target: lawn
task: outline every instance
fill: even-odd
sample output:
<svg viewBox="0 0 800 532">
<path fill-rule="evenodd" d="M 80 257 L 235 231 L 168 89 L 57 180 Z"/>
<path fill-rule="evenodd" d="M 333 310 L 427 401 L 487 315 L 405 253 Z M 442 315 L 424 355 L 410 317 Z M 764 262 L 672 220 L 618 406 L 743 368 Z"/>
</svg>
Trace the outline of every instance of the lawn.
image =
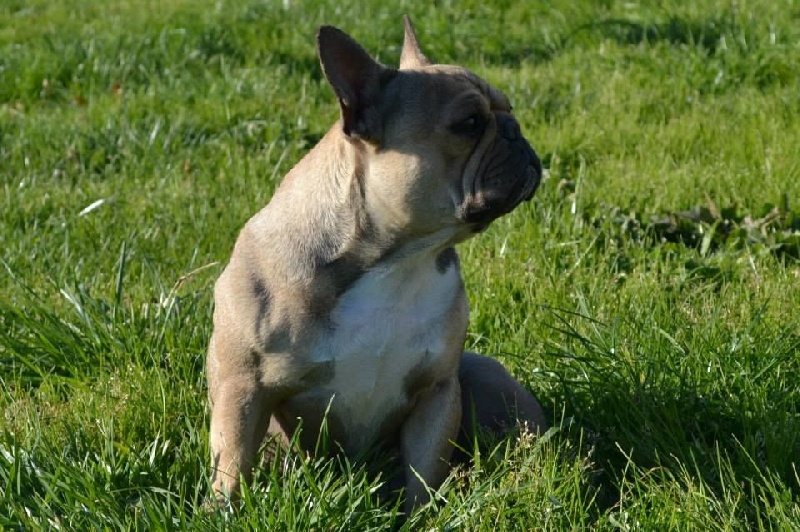
<svg viewBox="0 0 800 532">
<path fill-rule="evenodd" d="M 800 6 L 790 0 L 664 2 L 576 1 L 391 3 L 284 0 L 3 0 L 0 11 L 0 529 L 135 529 L 395 530 L 400 527 L 442 530 L 800 530 Z M 325 22 L 345 29 L 387 65 L 398 62 L 404 12 L 413 16 L 424 51 L 435 61 L 463 64 L 505 91 L 549 174 L 533 200 L 459 248 L 472 311 L 466 347 L 498 357 L 542 401 L 553 429 L 540 438 L 504 443 L 449 479 L 429 507 L 402 524 L 396 502 L 378 497 L 381 479 L 348 462 L 301 458 L 263 466 L 237 513 L 204 513 L 201 505 L 209 489 L 204 351 L 211 331 L 212 287 L 244 222 L 266 203 L 283 175 L 335 121 L 339 110 L 315 58 L 314 31 Z"/>
</svg>

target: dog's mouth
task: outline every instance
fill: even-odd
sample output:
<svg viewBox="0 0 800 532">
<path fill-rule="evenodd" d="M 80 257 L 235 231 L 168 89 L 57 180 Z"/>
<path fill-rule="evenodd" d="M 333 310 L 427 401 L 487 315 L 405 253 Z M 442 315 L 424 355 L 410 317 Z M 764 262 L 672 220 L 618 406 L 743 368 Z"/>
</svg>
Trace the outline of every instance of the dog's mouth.
<svg viewBox="0 0 800 532">
<path fill-rule="evenodd" d="M 479 167 L 480 178 L 473 181 L 473 188 L 462 209 L 461 220 L 472 225 L 474 232 L 481 232 L 494 220 L 512 211 L 523 202 L 532 199 L 540 183 L 542 175 L 542 166 L 539 157 L 521 133 L 518 123 L 510 114 L 498 113 L 498 135 L 493 145 L 486 153 Z"/>
</svg>

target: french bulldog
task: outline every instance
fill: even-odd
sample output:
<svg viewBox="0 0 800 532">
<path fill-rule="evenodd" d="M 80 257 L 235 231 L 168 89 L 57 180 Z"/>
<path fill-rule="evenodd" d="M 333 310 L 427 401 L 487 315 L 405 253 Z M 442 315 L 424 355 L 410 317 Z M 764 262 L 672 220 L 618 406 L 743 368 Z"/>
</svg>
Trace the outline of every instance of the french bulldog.
<svg viewBox="0 0 800 532">
<path fill-rule="evenodd" d="M 212 487 L 218 500 L 236 497 L 242 479 L 247 482 L 267 433 L 292 436 L 302 424 L 296 440 L 303 451 L 313 452 L 324 423 L 329 438 L 348 456 L 377 444 L 395 448 L 403 467 L 406 511 L 428 501 L 428 488 L 438 488 L 448 474 L 455 440 L 465 442 L 476 427 L 504 433 L 520 422 L 541 431 L 546 425 L 539 403 L 495 360 L 464 351 L 469 309 L 455 245 L 484 230 L 493 221 L 532 197 L 541 179 L 541 161 L 522 134 L 505 94 L 463 67 L 431 63 L 421 51 L 411 21 L 407 17 L 399 70 L 379 64 L 349 35 L 330 25 L 319 28 L 316 44 L 322 69 L 338 100 L 342 117 L 286 176 L 268 204 L 247 222 L 215 287 L 214 328 L 206 359 L 211 415 L 209 441 L 212 460 Z"/>
</svg>

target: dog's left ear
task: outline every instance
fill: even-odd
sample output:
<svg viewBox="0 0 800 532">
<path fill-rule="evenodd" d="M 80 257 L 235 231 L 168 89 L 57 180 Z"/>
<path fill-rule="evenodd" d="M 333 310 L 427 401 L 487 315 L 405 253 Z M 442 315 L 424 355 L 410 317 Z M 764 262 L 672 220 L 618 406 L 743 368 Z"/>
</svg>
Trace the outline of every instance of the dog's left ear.
<svg viewBox="0 0 800 532">
<path fill-rule="evenodd" d="M 381 81 L 386 75 L 396 71 L 385 67 L 373 59 L 357 42 L 344 32 L 332 26 L 321 26 L 317 35 L 317 48 L 322 68 L 339 101 L 341 112 L 343 130 L 346 135 L 367 140 L 374 143 L 380 144 L 383 129 L 377 104 L 381 89 Z"/>
</svg>

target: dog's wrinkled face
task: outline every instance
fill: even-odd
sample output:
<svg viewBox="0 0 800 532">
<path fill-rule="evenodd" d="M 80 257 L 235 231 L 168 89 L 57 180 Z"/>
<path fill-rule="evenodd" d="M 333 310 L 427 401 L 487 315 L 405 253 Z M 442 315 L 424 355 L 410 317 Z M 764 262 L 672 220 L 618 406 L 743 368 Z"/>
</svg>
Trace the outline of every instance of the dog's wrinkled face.
<svg viewBox="0 0 800 532">
<path fill-rule="evenodd" d="M 383 120 L 383 139 L 370 164 L 390 181 L 371 183 L 377 187 L 386 186 L 386 194 L 393 198 L 388 202 L 406 213 L 417 235 L 456 225 L 464 226 L 463 238 L 485 229 L 493 220 L 509 212 L 522 202 L 531 198 L 541 180 L 541 161 L 521 132 L 507 99 L 502 93 L 474 74 L 461 67 L 446 65 L 426 65 L 412 69 L 402 69 L 386 84 L 378 107 Z"/>
<path fill-rule="evenodd" d="M 432 84 L 431 90 L 422 93 L 421 97 L 428 101 L 411 107 L 428 112 L 418 113 L 417 120 L 421 128 L 441 151 L 438 164 L 428 169 L 429 176 L 421 185 L 435 177 L 444 177 L 449 185 L 456 219 L 482 230 L 494 219 L 509 212 L 523 201 L 531 198 L 540 181 L 541 164 L 537 155 L 522 135 L 517 121 L 511 114 L 511 106 L 504 95 L 477 76 L 462 68 L 451 66 L 429 66 L 417 71 L 416 76 L 428 78 L 423 84 Z"/>
</svg>

